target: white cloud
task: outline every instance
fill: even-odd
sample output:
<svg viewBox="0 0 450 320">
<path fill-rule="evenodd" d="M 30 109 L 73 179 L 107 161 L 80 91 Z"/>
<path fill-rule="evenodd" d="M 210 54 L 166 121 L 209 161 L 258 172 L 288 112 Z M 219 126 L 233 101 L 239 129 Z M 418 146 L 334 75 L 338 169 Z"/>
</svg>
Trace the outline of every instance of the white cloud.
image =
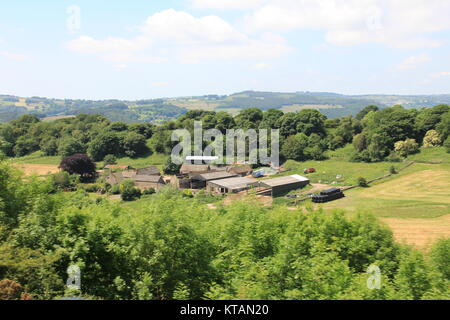
<svg viewBox="0 0 450 320">
<path fill-rule="evenodd" d="M 164 87 L 169 85 L 171 83 L 164 81 L 159 81 L 161 82 L 156 82 L 152 83 L 152 86 L 155 87 Z"/>
<path fill-rule="evenodd" d="M 251 38 L 236 29 L 224 20 L 216 16 L 208 16 L 197 18 L 185 12 L 169 9 L 150 16 L 138 30 L 140 34 L 136 37 L 131 39 L 112 37 L 102 40 L 97 40 L 88 36 L 83 36 L 68 43 L 67 48 L 74 51 L 89 54 L 96 54 L 105 59 L 117 62 L 131 62 L 135 61 L 157 63 L 173 59 L 185 63 L 195 63 L 205 60 L 239 59 L 252 58 L 256 59 L 278 57 L 291 50 L 281 37 L 269 33 L 257 38 Z"/>
<path fill-rule="evenodd" d="M 431 58 L 426 54 L 422 54 L 415 56 L 411 56 L 407 58 L 401 63 L 397 66 L 398 71 L 399 70 L 409 70 L 417 68 L 420 65 L 427 62 L 431 61 Z"/>
<path fill-rule="evenodd" d="M 264 3 L 264 0 L 191 0 L 192 5 L 197 8 L 206 9 L 232 10 L 235 9 L 250 9 L 255 8 Z"/>
<path fill-rule="evenodd" d="M 28 56 L 21 53 L 17 53 L 6 51 L 0 51 L 0 56 L 2 56 L 8 59 L 18 61 L 24 61 L 29 59 L 29 57 Z"/>
<path fill-rule="evenodd" d="M 431 73 L 430 76 L 431 78 L 435 78 L 450 77 L 450 72 L 437 72 L 435 73 Z"/>
<path fill-rule="evenodd" d="M 270 0 L 264 5 L 245 18 L 248 30 L 256 30 L 287 31 L 299 29 L 325 30 L 327 42 L 338 45 L 353 45 L 363 43 L 379 43 L 398 48 L 427 48 L 441 46 L 443 42 L 427 38 L 431 33 L 450 29 L 450 1 L 440 0 L 320 0 Z"/>
<path fill-rule="evenodd" d="M 252 69 L 257 70 L 263 70 L 268 69 L 272 66 L 270 64 L 264 63 L 258 63 L 254 65 L 253 64 Z"/>
</svg>

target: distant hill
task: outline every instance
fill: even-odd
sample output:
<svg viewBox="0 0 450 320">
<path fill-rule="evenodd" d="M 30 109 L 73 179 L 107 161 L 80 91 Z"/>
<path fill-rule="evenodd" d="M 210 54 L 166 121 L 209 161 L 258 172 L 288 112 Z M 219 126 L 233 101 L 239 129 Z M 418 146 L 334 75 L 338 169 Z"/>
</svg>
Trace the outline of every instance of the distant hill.
<svg viewBox="0 0 450 320">
<path fill-rule="evenodd" d="M 273 108 L 282 110 L 286 112 L 293 112 L 305 109 L 317 109 L 330 118 L 334 118 L 349 115 L 354 115 L 368 105 L 372 104 L 384 107 L 400 104 L 407 108 L 414 108 L 429 107 L 440 104 L 450 104 L 450 94 L 444 95 L 419 95 L 415 96 L 389 95 L 346 95 L 324 92 L 294 92 L 290 93 L 246 91 L 229 95 L 212 95 L 172 98 L 167 98 L 132 101 L 110 100 L 93 101 L 89 100 L 53 99 L 38 97 L 25 98 L 7 95 L 0 95 L 0 122 L 6 122 L 17 118 L 23 114 L 30 113 L 35 114 L 42 118 L 49 118 L 71 116 L 82 113 L 96 113 L 101 114 L 114 121 L 135 122 L 148 122 L 159 123 L 176 118 L 190 110 L 197 109 L 216 111 L 224 111 L 235 114 L 243 109 L 256 107 L 264 111 Z"/>
</svg>

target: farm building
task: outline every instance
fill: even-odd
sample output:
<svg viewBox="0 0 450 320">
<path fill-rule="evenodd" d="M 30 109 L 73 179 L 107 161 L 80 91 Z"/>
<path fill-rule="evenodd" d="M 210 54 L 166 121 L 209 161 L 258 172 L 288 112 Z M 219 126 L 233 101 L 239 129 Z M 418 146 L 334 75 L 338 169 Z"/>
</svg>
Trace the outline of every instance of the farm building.
<svg viewBox="0 0 450 320">
<path fill-rule="evenodd" d="M 165 184 L 164 180 L 161 176 L 153 175 L 152 176 L 148 175 L 136 175 L 133 179 L 135 183 L 136 187 L 137 187 L 143 190 L 152 188 L 154 189 L 158 189 L 164 186 Z"/>
<path fill-rule="evenodd" d="M 205 173 L 210 171 L 210 166 L 208 165 L 198 165 L 185 163 L 181 166 L 180 170 L 180 174 L 183 175 L 191 175 L 196 174 Z"/>
<path fill-rule="evenodd" d="M 218 180 L 230 178 L 237 177 L 237 175 L 223 171 L 218 171 L 220 172 L 211 172 L 194 175 L 191 178 L 191 188 L 194 189 L 201 189 L 206 187 L 207 182 L 215 180 Z"/>
<path fill-rule="evenodd" d="M 221 194 L 232 193 L 237 193 L 258 185 L 258 180 L 242 177 L 235 177 L 231 178 L 209 181 L 207 183 L 207 191 L 209 192 Z"/>
<path fill-rule="evenodd" d="M 227 168 L 227 172 L 234 174 L 236 174 L 239 176 L 244 177 L 252 174 L 253 172 L 253 170 L 251 166 L 249 165 L 243 165 L 241 166 L 232 166 Z"/>
<path fill-rule="evenodd" d="M 137 175 L 153 175 L 160 176 L 161 174 L 160 170 L 155 166 L 150 166 L 145 168 L 139 169 L 137 169 L 136 172 Z"/>
<path fill-rule="evenodd" d="M 273 197 L 285 194 L 293 190 L 299 189 L 307 186 L 311 181 L 307 178 L 303 177 L 299 175 L 292 175 L 290 176 L 282 177 L 259 181 L 259 186 L 268 190 L 270 190 L 270 192 Z"/>
</svg>

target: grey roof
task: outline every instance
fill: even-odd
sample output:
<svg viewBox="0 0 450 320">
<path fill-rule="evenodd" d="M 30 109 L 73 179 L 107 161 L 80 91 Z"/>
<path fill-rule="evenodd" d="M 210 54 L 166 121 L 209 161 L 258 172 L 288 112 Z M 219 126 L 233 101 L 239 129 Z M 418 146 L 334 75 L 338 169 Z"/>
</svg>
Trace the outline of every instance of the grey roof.
<svg viewBox="0 0 450 320">
<path fill-rule="evenodd" d="M 180 171 L 180 173 L 197 173 L 208 172 L 210 169 L 209 165 L 201 165 L 189 164 L 185 163 L 181 166 Z"/>
<path fill-rule="evenodd" d="M 251 185 L 257 184 L 259 182 L 255 179 L 253 179 L 242 177 L 234 177 L 236 178 L 232 178 L 217 180 L 210 181 L 207 183 L 216 186 L 233 190 L 234 189 L 241 189 L 249 187 Z"/>
<path fill-rule="evenodd" d="M 308 182 L 309 184 L 310 179 L 297 175 L 292 175 L 290 176 L 282 177 L 265 180 L 261 180 L 260 183 L 268 187 L 274 187 L 293 184 L 301 182 Z"/>
<path fill-rule="evenodd" d="M 158 183 L 163 183 L 163 180 L 161 176 L 153 175 L 154 176 L 146 175 L 137 175 L 132 178 L 137 182 L 141 182 Z"/>
<path fill-rule="evenodd" d="M 161 173 L 159 169 L 155 166 L 147 166 L 149 167 L 138 169 L 136 171 L 137 175 L 160 175 Z"/>
<path fill-rule="evenodd" d="M 241 174 L 244 173 L 250 173 L 254 171 L 250 165 L 243 165 L 241 166 L 236 166 L 228 167 L 227 171 L 233 173 Z"/>
<path fill-rule="evenodd" d="M 208 181 L 222 179 L 234 177 L 238 176 L 235 174 L 229 173 L 224 171 L 220 171 L 218 172 L 212 172 L 208 173 L 198 174 L 192 177 L 193 180 L 206 181 Z"/>
</svg>

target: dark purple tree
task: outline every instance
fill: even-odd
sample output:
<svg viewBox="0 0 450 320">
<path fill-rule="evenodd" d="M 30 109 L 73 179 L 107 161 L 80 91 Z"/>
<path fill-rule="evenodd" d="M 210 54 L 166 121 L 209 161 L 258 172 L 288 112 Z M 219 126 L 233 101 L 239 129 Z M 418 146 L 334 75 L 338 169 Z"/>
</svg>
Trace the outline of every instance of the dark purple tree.
<svg viewBox="0 0 450 320">
<path fill-rule="evenodd" d="M 82 179 L 91 179 L 95 177 L 96 173 L 96 167 L 95 163 L 91 160 L 89 156 L 85 154 L 75 154 L 70 156 L 63 158 L 59 167 L 64 171 L 68 172 L 70 174 L 76 174 L 80 175 Z"/>
</svg>

